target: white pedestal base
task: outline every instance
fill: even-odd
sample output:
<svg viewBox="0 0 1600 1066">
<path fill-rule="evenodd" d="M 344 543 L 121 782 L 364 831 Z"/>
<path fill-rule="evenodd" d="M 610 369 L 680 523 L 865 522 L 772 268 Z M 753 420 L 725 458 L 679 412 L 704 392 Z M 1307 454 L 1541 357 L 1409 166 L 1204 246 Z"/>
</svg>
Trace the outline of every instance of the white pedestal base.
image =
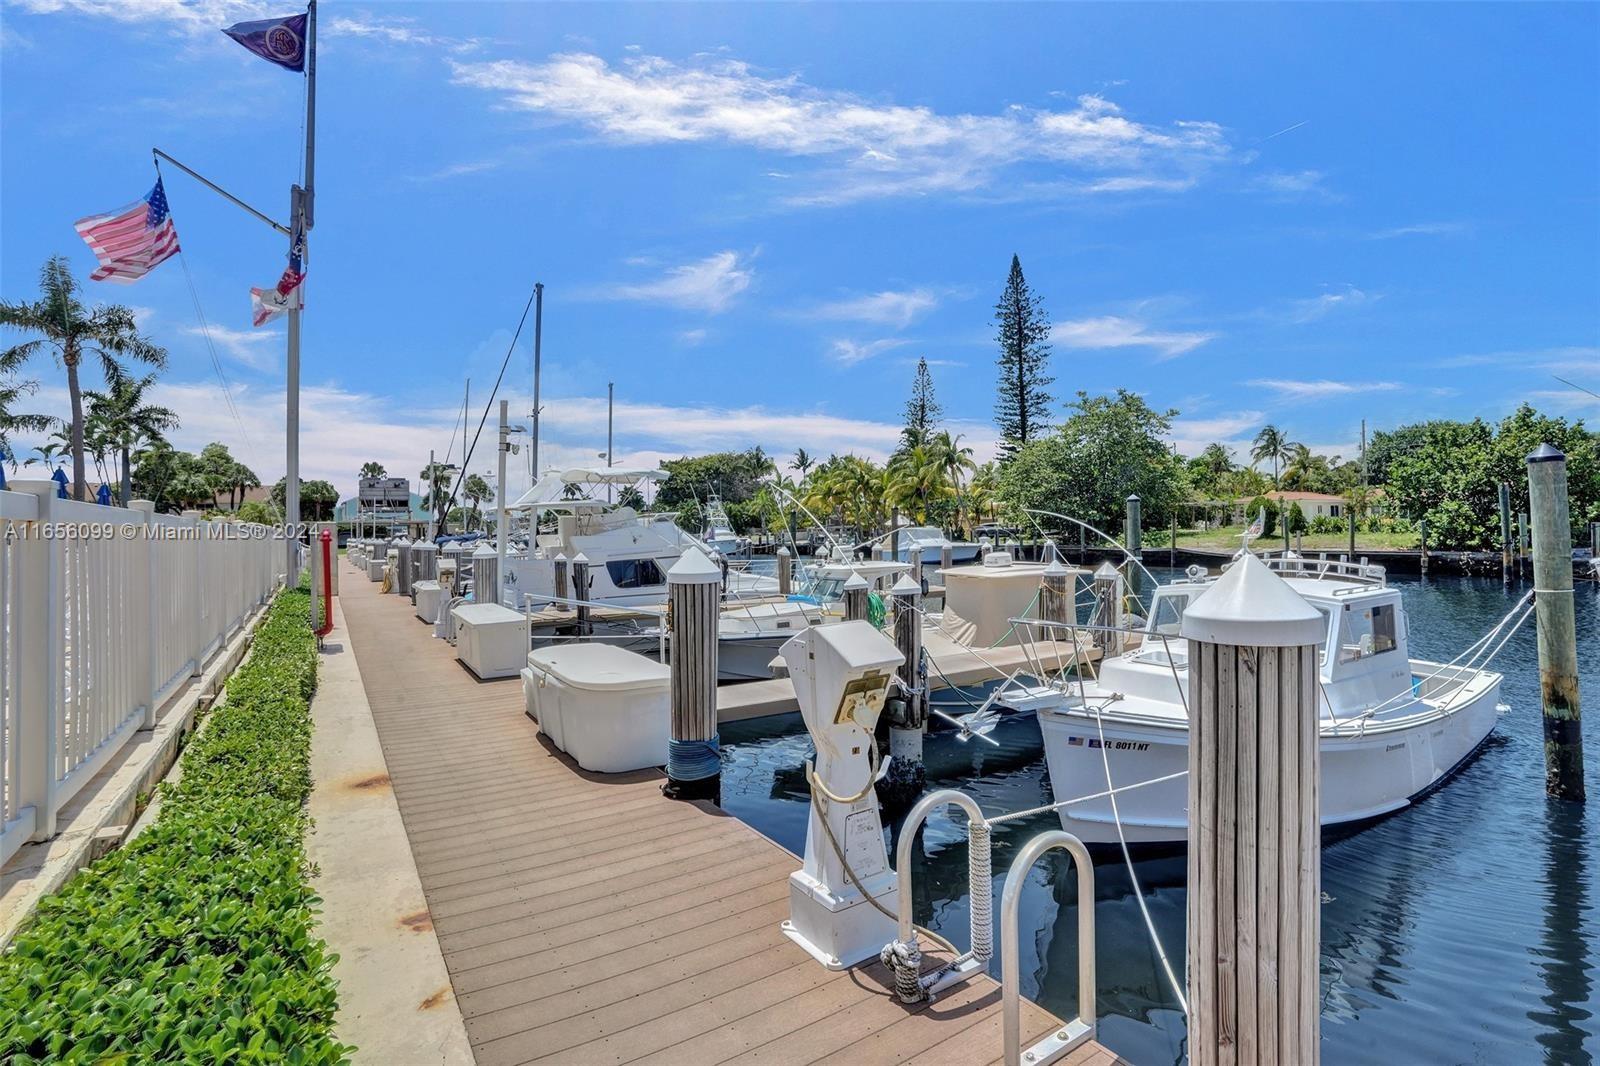
<svg viewBox="0 0 1600 1066">
<path fill-rule="evenodd" d="M 781 924 L 785 934 L 829 970 L 842 970 L 877 957 L 884 945 L 894 940 L 897 934 L 897 921 L 884 915 L 851 886 L 839 896 L 829 892 L 828 888 L 801 870 L 790 875 L 791 918 Z M 890 913 L 898 913 L 897 882 L 892 870 L 862 880 L 864 886 Z"/>
</svg>

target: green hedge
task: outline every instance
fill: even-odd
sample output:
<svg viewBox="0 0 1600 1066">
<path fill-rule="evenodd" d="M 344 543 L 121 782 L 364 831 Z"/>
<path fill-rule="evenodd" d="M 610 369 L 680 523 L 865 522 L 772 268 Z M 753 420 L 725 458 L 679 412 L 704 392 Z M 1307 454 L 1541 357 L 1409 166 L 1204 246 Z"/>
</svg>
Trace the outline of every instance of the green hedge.
<svg viewBox="0 0 1600 1066">
<path fill-rule="evenodd" d="M 0 958 L 0 1062 L 141 1062 L 163 1061 L 327 1063 L 345 1061 L 353 1050 L 331 1036 L 337 1000 L 331 953 L 312 929 L 315 906 L 303 842 L 308 823 L 310 724 L 309 703 L 316 682 L 316 654 L 305 591 L 280 592 L 257 633 L 249 661 L 228 681 L 226 697 L 183 755 L 182 781 L 164 786 L 158 818 L 140 837 L 79 874 L 60 893 L 43 901 L 35 920 Z"/>
</svg>

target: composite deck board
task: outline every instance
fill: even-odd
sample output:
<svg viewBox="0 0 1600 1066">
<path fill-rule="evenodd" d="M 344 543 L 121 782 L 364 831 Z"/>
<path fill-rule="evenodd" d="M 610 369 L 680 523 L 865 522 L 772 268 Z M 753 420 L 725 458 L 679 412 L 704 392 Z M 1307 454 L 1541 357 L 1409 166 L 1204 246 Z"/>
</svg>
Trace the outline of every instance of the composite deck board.
<svg viewBox="0 0 1600 1066">
<path fill-rule="evenodd" d="M 388 779 L 407 830 L 434 928 L 479 1063 L 811 1063 L 987 1062 L 1000 1057 L 999 987 L 986 979 L 953 990 L 930 1006 L 904 1007 L 891 995 L 889 974 L 876 964 L 840 973 L 826 971 L 780 933 L 794 856 L 709 804 L 672 802 L 661 796 L 659 771 L 604 776 L 585 772 L 548 745 L 525 715 L 518 680 L 479 681 L 397 595 L 384 596 L 369 581 L 347 580 L 343 608 L 388 766 Z M 1023 1035 L 1034 1040 L 1060 1021 L 1025 1001 Z M 1077 1066 L 1102 1066 L 1115 1058 L 1091 1042 L 1068 1059 Z"/>
</svg>

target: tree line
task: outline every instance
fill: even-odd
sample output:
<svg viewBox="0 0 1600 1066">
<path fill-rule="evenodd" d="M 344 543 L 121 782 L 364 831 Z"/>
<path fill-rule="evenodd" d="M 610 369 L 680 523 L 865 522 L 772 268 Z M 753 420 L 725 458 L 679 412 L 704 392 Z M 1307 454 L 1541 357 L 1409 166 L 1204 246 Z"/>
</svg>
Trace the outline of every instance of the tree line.
<svg viewBox="0 0 1600 1066">
<path fill-rule="evenodd" d="M 118 305 L 87 305 L 66 257 L 54 256 L 42 266 L 36 300 L 0 300 L 0 327 L 24 334 L 24 339 L 0 351 L 0 458 L 15 474 L 34 464 L 51 471 L 68 463 L 71 495 L 80 501 L 88 499 L 91 467 L 95 479 L 112 490 L 114 503 L 125 508 L 134 497 L 154 500 L 159 510 L 220 509 L 222 496 L 244 521 L 277 522 L 282 511 L 282 482 L 276 489 L 277 511 L 260 501 L 245 501 L 246 492 L 262 485 L 254 471 L 234 458 L 225 444 L 213 441 L 196 454 L 174 449 L 166 435 L 180 427 L 177 413 L 150 400 L 159 372 L 167 368 L 167 351 L 140 332 L 132 309 Z M 47 361 L 62 372 L 69 395 L 66 416 L 26 409 L 41 386 L 34 373 Z M 302 495 L 330 512 L 338 497 L 326 481 L 303 485 Z M 19 436 L 43 437 L 27 456 L 20 454 Z M 86 372 L 100 379 L 99 389 L 86 386 Z"/>
</svg>

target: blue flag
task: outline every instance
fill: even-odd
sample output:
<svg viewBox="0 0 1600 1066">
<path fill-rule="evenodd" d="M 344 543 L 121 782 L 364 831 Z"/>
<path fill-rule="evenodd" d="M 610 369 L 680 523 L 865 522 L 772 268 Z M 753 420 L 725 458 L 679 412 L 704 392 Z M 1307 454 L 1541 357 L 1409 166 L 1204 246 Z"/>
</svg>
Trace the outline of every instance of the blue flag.
<svg viewBox="0 0 1600 1066">
<path fill-rule="evenodd" d="M 282 67 L 301 73 L 305 68 L 305 46 L 307 14 L 302 13 L 292 16 L 239 23 L 221 30 L 251 52 Z"/>
<path fill-rule="evenodd" d="M 97 504 L 104 506 L 108 506 L 111 504 L 112 496 L 110 489 L 107 485 L 102 484 L 97 491 L 96 496 Z"/>
<path fill-rule="evenodd" d="M 52 475 L 52 479 L 58 483 L 57 498 L 68 499 L 67 487 L 69 482 L 68 476 L 63 469 L 57 467 Z"/>
</svg>

